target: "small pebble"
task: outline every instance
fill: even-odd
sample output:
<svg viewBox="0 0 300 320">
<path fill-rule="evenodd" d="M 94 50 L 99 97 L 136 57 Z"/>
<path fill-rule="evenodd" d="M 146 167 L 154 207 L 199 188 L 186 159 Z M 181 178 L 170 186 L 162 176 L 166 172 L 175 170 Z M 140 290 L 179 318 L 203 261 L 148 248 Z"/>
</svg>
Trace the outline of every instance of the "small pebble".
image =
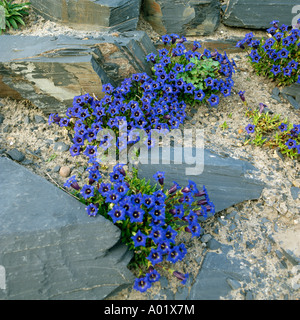
<svg viewBox="0 0 300 320">
<path fill-rule="evenodd" d="M 37 124 L 41 124 L 46 123 L 45 119 L 41 116 L 37 115 L 34 116 L 35 122 Z"/>
<path fill-rule="evenodd" d="M 62 177 L 68 177 L 70 175 L 71 171 L 71 169 L 69 167 L 65 166 L 64 166 L 60 168 L 59 173 Z"/>
</svg>

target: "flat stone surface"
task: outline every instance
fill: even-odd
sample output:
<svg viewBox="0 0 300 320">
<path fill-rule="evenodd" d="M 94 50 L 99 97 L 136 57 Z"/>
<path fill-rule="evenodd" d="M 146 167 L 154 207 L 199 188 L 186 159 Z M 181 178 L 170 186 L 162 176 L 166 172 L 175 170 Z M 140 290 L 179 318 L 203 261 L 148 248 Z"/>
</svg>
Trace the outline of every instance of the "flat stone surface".
<svg viewBox="0 0 300 320">
<path fill-rule="evenodd" d="M 120 244 L 120 230 L 109 221 L 100 215 L 93 219 L 85 213 L 85 205 L 42 178 L 3 156 L 0 160 L 0 221 L 0 265 L 4 267 L 6 272 L 6 290 L 0 290 L 0 299 L 11 300 L 19 299 L 23 300 L 40 299 L 46 300 L 59 299 L 102 299 L 133 283 L 134 278 L 131 272 L 126 267 L 132 256 L 128 251 L 126 246 Z"/>
<path fill-rule="evenodd" d="M 260 180 L 250 177 L 258 170 L 252 165 L 246 161 L 230 158 L 222 157 L 204 148 L 203 156 L 200 148 L 196 153 L 196 149 L 186 148 L 183 153 L 182 148 L 171 148 L 171 154 L 168 149 L 164 148 L 161 154 L 157 153 L 157 148 L 152 148 L 151 155 L 147 158 L 148 154 L 143 152 L 138 165 L 139 171 L 138 173 L 141 178 L 151 179 L 152 183 L 156 183 L 153 176 L 157 171 L 165 171 L 165 187 L 170 188 L 175 180 L 182 187 L 187 185 L 189 180 L 195 181 L 200 189 L 204 184 L 208 192 L 209 197 L 216 207 L 216 212 L 218 212 L 246 200 L 251 200 L 259 198 L 263 189 L 264 185 Z M 199 167 L 203 164 L 203 169 L 202 173 L 198 174 L 199 168 L 196 167 L 196 157 Z M 188 156 L 193 154 L 195 158 Z"/>
<path fill-rule="evenodd" d="M 142 0 L 70 0 L 66 1 L 58 0 L 32 0 L 31 4 L 35 11 L 46 19 L 59 22 L 72 27 L 73 28 L 83 30 L 114 30 L 122 32 L 136 30 L 139 16 L 139 12 L 141 1 Z"/>
<path fill-rule="evenodd" d="M 220 300 L 221 297 L 225 297 L 232 289 L 238 282 L 243 281 L 249 281 L 250 270 L 242 266 L 244 261 L 233 257 L 229 257 L 229 252 L 234 249 L 230 246 L 222 244 L 220 248 L 220 252 L 207 252 L 206 254 L 201 268 L 190 291 L 189 300 Z"/>
<path fill-rule="evenodd" d="M 280 230 L 273 235 L 274 240 L 276 241 L 282 250 L 283 253 L 290 262 L 294 265 L 300 264 L 300 225 L 295 224 L 295 226 L 289 229 L 289 233 L 284 230 Z"/>
<path fill-rule="evenodd" d="M 224 13 L 223 20 L 223 24 L 234 27 L 239 27 L 257 29 L 266 29 L 271 27 L 270 23 L 274 20 L 279 20 L 280 25 L 282 24 L 291 25 L 293 17 L 297 15 L 292 13 L 292 9 L 297 3 L 293 0 L 267 0 L 263 1 L 255 0 L 230 0 L 226 9 Z"/>
<path fill-rule="evenodd" d="M 115 86 L 120 84 L 124 79 L 138 72 L 151 72 L 150 66 L 145 59 L 146 55 L 156 50 L 147 34 L 141 30 L 134 32 L 127 32 L 118 37 L 106 34 L 96 39 L 83 39 L 61 35 L 57 37 L 20 36 L 6 35 L 0 37 L 6 45 L 0 48 L 0 97 L 10 97 L 16 99 L 28 99 L 46 114 L 54 113 L 64 114 L 73 101 L 74 97 L 84 93 L 95 94 L 99 98 L 103 97 L 102 83 L 110 83 Z"/>
<path fill-rule="evenodd" d="M 8 154 L 10 158 L 11 156 L 11 159 L 19 162 L 23 161 L 25 159 L 25 155 L 21 152 L 18 150 L 14 148 L 15 149 L 12 149 L 8 151 L 7 152 L 7 156 Z"/>
<path fill-rule="evenodd" d="M 149 22 L 155 31 L 161 35 L 175 33 L 179 35 L 191 36 L 198 35 L 208 35 L 214 33 L 220 22 L 220 2 L 217 0 L 201 0 L 197 1 L 181 0 L 174 1 L 172 0 L 144 0 L 142 8 L 145 20 Z"/>
</svg>

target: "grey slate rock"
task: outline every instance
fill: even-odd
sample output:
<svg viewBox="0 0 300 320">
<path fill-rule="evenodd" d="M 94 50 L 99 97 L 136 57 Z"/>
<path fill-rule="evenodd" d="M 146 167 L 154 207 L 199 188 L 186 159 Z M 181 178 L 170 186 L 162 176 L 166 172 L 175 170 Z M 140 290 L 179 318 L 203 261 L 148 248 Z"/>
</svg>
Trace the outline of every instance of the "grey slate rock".
<svg viewBox="0 0 300 320">
<path fill-rule="evenodd" d="M 281 91 L 281 93 L 283 93 L 287 95 L 292 96 L 299 104 L 300 102 L 300 84 L 296 83 L 295 83 L 291 85 L 283 88 Z"/>
<path fill-rule="evenodd" d="M 59 141 L 55 143 L 53 148 L 55 152 L 56 151 L 61 152 L 65 152 L 69 150 L 70 148 L 71 147 L 63 142 Z"/>
<path fill-rule="evenodd" d="M 208 252 L 205 256 L 202 266 L 190 291 L 189 300 L 219 300 L 229 294 L 232 288 L 228 283 L 228 278 L 241 282 L 245 281 L 248 282 L 249 280 L 250 269 L 246 267 L 241 268 L 242 263 L 246 260 L 240 260 L 234 257 L 229 256 L 228 254 L 232 249 L 232 247 L 227 245 L 222 244 L 221 249 L 222 253 Z"/>
<path fill-rule="evenodd" d="M 151 155 L 141 151 L 140 162 L 137 166 L 139 170 L 138 173 L 139 177 L 149 179 L 153 183 L 157 183 L 152 176 L 158 171 L 165 171 L 165 187 L 170 188 L 175 180 L 179 185 L 183 187 L 187 185 L 189 180 L 194 181 L 200 189 L 205 185 L 209 196 L 216 208 L 216 213 L 243 201 L 257 199 L 260 197 L 264 184 L 258 179 L 248 177 L 249 174 L 253 173 L 257 170 L 250 162 L 229 158 L 231 157 L 224 158 L 214 153 L 207 149 L 204 149 L 203 158 L 201 155 L 201 149 L 184 148 L 175 147 L 169 152 L 168 148 L 163 148 L 160 155 L 158 147 L 151 149 Z M 202 174 L 198 174 L 201 170 L 197 171 L 202 165 L 204 165 Z M 198 164 L 196 169 L 195 158 L 190 155 L 196 155 Z"/>
<path fill-rule="evenodd" d="M 226 9 L 222 20 L 225 25 L 234 27 L 238 27 L 256 29 L 266 29 L 271 27 L 270 22 L 272 22 L 274 19 L 279 20 L 280 25 L 282 24 L 291 25 L 293 17 L 292 13 L 292 9 L 296 4 L 294 0 L 266 0 L 262 1 L 256 0 L 230 0 Z"/>
<path fill-rule="evenodd" d="M 20 162 L 24 160 L 25 159 L 25 155 L 21 152 L 18 150 L 14 148 L 15 149 L 12 149 L 6 152 L 9 157 L 13 160 Z"/>
<path fill-rule="evenodd" d="M 175 1 L 173 0 L 144 0 L 142 9 L 145 20 L 149 22 L 155 31 L 161 35 L 174 33 L 180 35 L 190 36 L 201 35 L 207 35 L 211 34 L 216 30 L 220 23 L 220 2 L 217 0 L 202 0 L 198 1 L 180 0 Z"/>
<path fill-rule="evenodd" d="M 150 64 L 146 60 L 146 55 L 157 50 L 145 32 L 141 31 L 125 32 L 119 36 L 105 34 L 101 37 L 84 40 L 79 38 L 61 35 L 54 39 L 48 36 L 42 37 L 36 36 L 2 35 L 1 38 L 5 46 L 0 47 L 0 97 L 10 97 L 16 99 L 28 99 L 46 114 L 57 113 L 64 116 L 67 109 L 72 105 L 74 97 L 84 93 L 95 94 L 100 100 L 104 95 L 102 88 L 103 84 L 110 83 L 114 86 L 120 85 L 123 80 L 135 73 L 144 72 L 151 74 Z"/>
<path fill-rule="evenodd" d="M 241 286 L 240 282 L 234 279 L 229 278 L 227 279 L 226 280 L 228 284 L 231 288 L 233 290 L 239 289 Z"/>
<path fill-rule="evenodd" d="M 47 122 L 46 121 L 42 116 L 36 115 L 34 116 L 35 122 L 35 123 L 39 124 L 43 124 Z"/>
<path fill-rule="evenodd" d="M 1 113 L 0 115 L 0 124 L 2 124 L 5 118 L 4 117 Z"/>
<path fill-rule="evenodd" d="M 120 32 L 136 30 L 139 16 L 139 11 L 141 0 L 70 0 L 66 1 L 58 0 L 32 0 L 31 3 L 35 11 L 46 19 L 58 22 L 72 27 L 76 29 L 87 30 L 120 31 Z"/>
<path fill-rule="evenodd" d="M 0 158 L 0 202 L 1 206 L 0 215 L 0 265 L 4 266 L 6 273 L 6 290 L 0 290 L 0 299 L 9 300 L 62 300 L 66 299 L 77 300 L 103 299 L 132 284 L 134 280 L 132 273 L 127 269 L 127 265 L 132 257 L 126 246 L 120 243 L 120 230 L 108 220 L 101 216 L 90 218 L 85 211 L 85 205 L 61 190 L 51 183 L 14 162 L 6 158 Z"/>
<path fill-rule="evenodd" d="M 218 250 L 222 245 L 222 244 L 213 238 L 211 239 L 207 242 L 207 248 L 211 250 Z"/>
<path fill-rule="evenodd" d="M 292 187 L 290 188 L 291 194 L 294 200 L 296 200 L 299 196 L 300 192 L 300 188 L 296 187 Z"/>
</svg>

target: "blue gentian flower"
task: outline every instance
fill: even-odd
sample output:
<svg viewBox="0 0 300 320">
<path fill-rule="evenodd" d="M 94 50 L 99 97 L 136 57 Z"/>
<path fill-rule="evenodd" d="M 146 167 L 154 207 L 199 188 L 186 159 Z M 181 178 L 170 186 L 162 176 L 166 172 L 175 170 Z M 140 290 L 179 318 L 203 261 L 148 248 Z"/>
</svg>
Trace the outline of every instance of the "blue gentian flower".
<svg viewBox="0 0 300 320">
<path fill-rule="evenodd" d="M 248 124 L 245 129 L 246 129 L 246 130 L 248 134 L 256 132 L 255 131 L 255 125 L 249 124 Z"/>
<path fill-rule="evenodd" d="M 191 237 L 193 238 L 194 237 L 199 237 L 201 233 L 201 227 L 199 223 L 195 222 L 194 223 L 189 225 L 189 226 L 185 228 L 186 231 L 191 233 Z"/>
<path fill-rule="evenodd" d="M 193 45 L 192 51 L 196 51 L 197 49 L 202 47 L 201 43 L 199 41 L 195 41 L 194 40 Z"/>
<path fill-rule="evenodd" d="M 136 278 L 134 284 L 133 288 L 138 291 L 142 292 L 142 293 L 146 291 L 151 287 L 151 283 L 148 278 L 149 277 L 139 277 L 141 278 Z"/>
<path fill-rule="evenodd" d="M 120 200 L 121 199 L 121 195 L 117 192 L 114 190 L 110 190 L 110 191 L 106 193 L 106 202 L 117 204 Z"/>
<path fill-rule="evenodd" d="M 114 190 L 119 193 L 121 197 L 125 196 L 129 189 L 127 185 L 124 183 L 116 183 L 114 186 Z"/>
<path fill-rule="evenodd" d="M 160 185 L 163 185 L 164 183 L 165 173 L 161 171 L 157 171 L 153 176 L 154 179 L 158 182 L 159 182 Z"/>
<path fill-rule="evenodd" d="M 296 148 L 296 146 L 297 144 L 295 140 L 291 139 L 289 139 L 286 143 L 285 145 L 288 146 L 288 149 Z"/>
<path fill-rule="evenodd" d="M 164 57 L 168 55 L 169 51 L 165 48 L 158 50 L 159 54 L 160 57 Z"/>
<path fill-rule="evenodd" d="M 170 249 L 170 244 L 167 240 L 163 240 L 165 241 L 160 242 L 157 244 L 157 248 L 163 253 L 161 254 L 168 254 Z"/>
<path fill-rule="evenodd" d="M 75 175 L 73 176 L 68 179 L 67 180 L 64 185 L 65 187 L 70 188 L 72 187 L 73 188 L 78 191 L 80 190 L 80 188 L 76 179 L 76 176 Z"/>
<path fill-rule="evenodd" d="M 163 255 L 161 251 L 157 249 L 154 249 L 152 248 L 150 253 L 148 257 L 146 258 L 152 263 L 153 267 L 154 265 L 163 261 Z"/>
<path fill-rule="evenodd" d="M 135 248 L 136 247 L 140 246 L 144 246 L 146 245 L 146 241 L 148 237 L 148 236 L 144 234 L 139 230 L 138 231 L 134 236 L 131 237 L 132 241 L 133 240 Z"/>
<path fill-rule="evenodd" d="M 136 194 L 134 194 L 130 196 L 131 200 L 134 205 L 141 205 L 143 201 L 143 195 L 140 193 Z"/>
<path fill-rule="evenodd" d="M 87 214 L 90 216 L 96 216 L 98 211 L 98 207 L 94 204 L 90 203 L 92 204 L 89 204 L 86 208 Z"/>
<path fill-rule="evenodd" d="M 290 39 L 289 37 L 285 37 L 287 38 L 283 38 L 282 41 L 282 45 L 286 47 L 287 47 L 291 44 Z"/>
<path fill-rule="evenodd" d="M 287 124 L 283 123 L 281 123 L 281 125 L 277 128 L 282 132 L 287 131 Z"/>
<path fill-rule="evenodd" d="M 111 94 L 113 92 L 114 88 L 109 82 L 108 84 L 104 84 L 102 88 L 102 91 L 107 94 Z"/>
<path fill-rule="evenodd" d="M 277 41 L 280 41 L 284 35 L 282 32 L 277 32 L 274 36 Z"/>
<path fill-rule="evenodd" d="M 212 94 L 208 100 L 208 102 L 209 102 L 211 106 L 215 106 L 218 105 L 219 101 L 219 97 L 217 95 L 213 94 Z"/>
<path fill-rule="evenodd" d="M 170 243 L 175 243 L 175 239 L 177 235 L 177 233 L 170 225 L 166 228 L 165 233 L 165 237 L 169 242 Z"/>
<path fill-rule="evenodd" d="M 178 261 L 181 256 L 181 254 L 179 250 L 178 246 L 174 246 L 169 252 L 167 257 L 166 260 L 172 262 L 174 264 Z"/>
<path fill-rule="evenodd" d="M 93 170 L 89 170 L 89 179 L 91 179 L 98 182 L 102 177 L 100 172 L 98 171 L 100 170 L 95 169 Z"/>
<path fill-rule="evenodd" d="M 165 237 L 165 231 L 160 227 L 153 227 L 151 231 L 151 232 L 148 237 L 151 239 L 152 239 L 155 244 L 159 244 L 158 243 L 163 241 Z"/>
<path fill-rule="evenodd" d="M 272 67 L 271 71 L 276 77 L 277 74 L 281 72 L 281 68 L 280 65 L 273 65 L 273 67 Z"/>
<path fill-rule="evenodd" d="M 155 219 L 165 219 L 165 208 L 164 206 L 156 205 L 151 209 L 152 210 L 148 213 Z"/>
<path fill-rule="evenodd" d="M 131 211 L 127 213 L 130 218 L 130 221 L 133 223 L 143 222 L 143 219 L 145 212 L 140 206 L 136 205 L 131 209 Z"/>
<path fill-rule="evenodd" d="M 210 77 L 209 77 L 204 80 L 207 87 L 212 87 L 213 85 L 213 79 Z"/>
<path fill-rule="evenodd" d="M 89 198 L 93 197 L 94 195 L 94 187 L 90 185 L 86 185 L 86 183 L 81 190 L 80 193 L 83 197 L 83 198 L 87 200 Z"/>
<path fill-rule="evenodd" d="M 172 39 L 171 38 L 169 35 L 164 35 L 163 37 L 162 35 L 162 40 L 165 45 L 170 43 Z"/>
<path fill-rule="evenodd" d="M 257 54 L 258 55 L 254 55 L 252 58 L 252 62 L 258 63 L 262 57 L 261 56 Z"/>
<path fill-rule="evenodd" d="M 97 148 L 96 146 L 88 145 L 87 146 L 84 152 L 82 153 L 89 157 L 95 157 L 97 153 Z"/>
<path fill-rule="evenodd" d="M 282 32 L 286 32 L 288 29 L 288 25 L 282 24 L 280 28 L 280 29 Z"/>
<path fill-rule="evenodd" d="M 179 260 L 183 260 L 183 259 L 187 253 L 187 250 L 184 243 L 180 243 L 182 244 L 178 245 L 178 247 L 180 255 Z"/>
<path fill-rule="evenodd" d="M 184 70 L 183 65 L 178 63 L 175 63 L 174 68 L 173 66 L 173 70 L 177 73 L 183 72 Z"/>
<path fill-rule="evenodd" d="M 111 217 L 113 221 L 113 223 L 116 223 L 118 221 L 125 220 L 125 212 L 124 208 L 119 205 L 115 205 L 112 210 L 109 211 L 108 214 Z"/>
<path fill-rule="evenodd" d="M 184 215 L 184 206 L 181 204 L 182 205 L 178 205 L 174 206 L 175 212 L 174 217 L 176 217 L 182 219 L 182 218 Z"/>
<path fill-rule="evenodd" d="M 284 48 L 280 50 L 279 53 L 280 57 L 283 58 L 287 58 L 289 54 L 289 51 Z"/>
<path fill-rule="evenodd" d="M 160 279 L 161 275 L 159 274 L 157 270 L 154 269 L 152 270 L 148 273 L 146 275 L 147 278 L 150 283 L 156 282 Z"/>
<path fill-rule="evenodd" d="M 147 55 L 146 58 L 148 62 L 152 61 L 150 62 L 155 63 L 156 59 L 155 61 L 156 58 L 156 55 L 153 53 L 151 53 Z"/>
<path fill-rule="evenodd" d="M 284 76 L 291 76 L 292 70 L 291 68 L 287 66 L 287 67 L 284 68 L 283 71 Z"/>
<path fill-rule="evenodd" d="M 75 157 L 73 156 L 77 156 L 81 153 L 80 152 L 81 149 L 79 145 L 73 144 L 70 148 L 69 150 L 72 156 Z"/>
<path fill-rule="evenodd" d="M 288 67 L 292 69 L 297 70 L 299 63 L 294 60 L 293 60 L 289 62 Z"/>
</svg>

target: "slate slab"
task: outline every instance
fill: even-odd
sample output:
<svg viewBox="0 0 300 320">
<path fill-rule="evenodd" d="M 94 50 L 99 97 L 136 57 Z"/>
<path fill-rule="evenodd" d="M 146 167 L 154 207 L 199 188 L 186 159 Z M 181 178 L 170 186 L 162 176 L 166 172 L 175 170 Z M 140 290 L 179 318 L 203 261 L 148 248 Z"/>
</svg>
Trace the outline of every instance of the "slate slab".
<svg viewBox="0 0 300 320">
<path fill-rule="evenodd" d="M 84 205 L 46 180 L 12 161 L 2 157 L 0 161 L 0 244 L 0 265 L 4 267 L 6 272 L 6 290 L 0 290 L 0 299 L 11 300 L 28 300 L 95 299 L 100 300 L 133 283 L 133 275 L 126 267 L 132 257 L 126 246 L 120 243 L 120 230 L 109 221 L 101 216 L 92 219 L 86 214 Z"/>
<path fill-rule="evenodd" d="M 223 17 L 222 21 L 225 25 L 233 27 L 238 27 L 256 29 L 266 29 L 271 27 L 270 23 L 274 20 L 279 20 L 280 25 L 285 24 L 291 26 L 294 16 L 296 16 L 296 13 L 292 14 L 292 9 L 296 4 L 294 0 L 266 0 L 262 1 L 256 0 L 229 0 L 228 4 Z"/>
<path fill-rule="evenodd" d="M 239 284 L 243 282 L 250 282 L 250 268 L 245 267 L 245 261 L 229 256 L 229 253 L 232 249 L 232 247 L 224 244 L 222 244 L 219 252 L 207 252 L 204 258 L 202 266 L 190 291 L 189 300 L 219 300 L 229 294 L 231 290 L 239 288 Z"/>
<path fill-rule="evenodd" d="M 295 83 L 291 85 L 283 88 L 280 93 L 285 100 L 289 101 L 292 106 L 297 110 L 298 109 L 299 111 L 300 107 L 300 84 L 296 83 Z"/>
<path fill-rule="evenodd" d="M 159 171 L 165 171 L 165 184 L 166 188 L 170 188 L 175 180 L 180 186 L 186 186 L 189 180 L 194 181 L 201 188 L 204 184 L 207 189 L 209 196 L 215 205 L 217 212 L 221 211 L 238 203 L 248 200 L 258 199 L 264 187 L 264 183 L 252 176 L 257 170 L 253 165 L 246 161 L 235 159 L 228 157 L 222 157 L 214 153 L 207 149 L 185 148 L 171 147 L 170 151 L 166 148 L 160 151 L 156 148 L 151 149 L 151 154 L 141 153 L 140 162 L 137 166 L 139 170 L 138 173 L 141 178 L 151 179 L 152 183 L 156 183 L 152 175 Z M 197 173 L 203 164 L 203 169 L 201 173 Z"/>
<path fill-rule="evenodd" d="M 35 11 L 46 19 L 54 21 L 82 30 L 111 30 L 123 32 L 136 30 L 139 16 L 139 11 L 142 0 L 70 0 L 66 1 L 62 0 L 32 0 L 31 4 Z"/>
<path fill-rule="evenodd" d="M 100 98 L 104 96 L 101 85 L 108 82 L 115 86 L 120 84 L 126 77 L 130 77 L 133 73 L 142 72 L 151 73 L 150 64 L 145 60 L 146 55 L 156 50 L 147 34 L 141 30 L 134 32 L 127 32 L 118 37 L 106 34 L 97 38 L 83 39 L 61 35 L 57 37 L 50 37 L 1 35 L 1 39 L 5 45 L 0 48 L 0 97 L 11 97 L 15 99 L 28 99 L 47 115 L 55 112 L 63 115 L 73 101 L 74 97 L 84 93 L 94 94 Z"/>
<path fill-rule="evenodd" d="M 220 2 L 217 0 L 200 0 L 196 1 L 184 0 L 179 0 L 175 1 L 171 0 L 145 0 L 143 3 L 142 9 L 145 20 L 149 22 L 155 31 L 161 35 L 175 33 L 179 35 L 189 36 L 202 35 L 208 35 L 213 33 L 219 25 L 220 21 Z"/>
</svg>

